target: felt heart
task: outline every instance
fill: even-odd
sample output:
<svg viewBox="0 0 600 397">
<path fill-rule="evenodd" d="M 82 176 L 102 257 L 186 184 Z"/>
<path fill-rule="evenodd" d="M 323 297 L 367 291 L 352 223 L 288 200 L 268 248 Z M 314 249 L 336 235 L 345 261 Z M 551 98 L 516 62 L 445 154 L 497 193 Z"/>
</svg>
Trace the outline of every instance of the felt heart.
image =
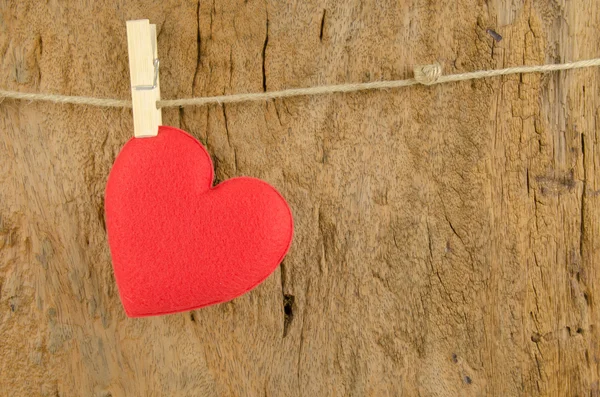
<svg viewBox="0 0 600 397">
<path fill-rule="evenodd" d="M 290 209 L 285 200 L 272 186 L 260 180 L 247 177 L 232 178 L 212 188 L 213 170 L 211 159 L 206 150 L 196 139 L 179 129 L 161 126 L 155 138 L 133 138 L 127 142 L 119 154 L 109 175 L 105 196 L 105 210 L 107 231 L 115 276 L 123 306 L 128 316 L 137 317 L 165 314 L 189 310 L 228 301 L 254 288 L 274 271 L 290 248 L 293 231 L 293 221 Z"/>
</svg>

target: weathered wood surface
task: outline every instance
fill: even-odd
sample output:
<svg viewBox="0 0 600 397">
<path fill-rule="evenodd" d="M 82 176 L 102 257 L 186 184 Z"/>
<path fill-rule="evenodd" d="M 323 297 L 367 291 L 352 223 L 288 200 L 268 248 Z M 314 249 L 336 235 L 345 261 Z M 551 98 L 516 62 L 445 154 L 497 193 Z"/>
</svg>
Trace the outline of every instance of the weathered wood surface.
<svg viewBox="0 0 600 397">
<path fill-rule="evenodd" d="M 513 76 L 429 87 L 284 100 L 261 103 L 164 110 L 164 123 L 188 130 L 207 146 L 215 161 L 218 181 L 243 174 L 263 178 L 279 188 L 292 205 L 296 223 L 295 242 L 283 265 L 260 288 L 230 303 L 188 313 L 148 319 L 125 318 L 113 279 L 103 220 L 103 192 L 109 169 L 121 146 L 133 135 L 131 111 L 3 100 L 0 109 L 0 396 L 449 396 L 514 395 L 599 396 L 600 195 L 598 131 L 600 70 L 589 69 L 545 75 Z M 600 3 L 594 0 L 314 1 L 96 1 L 21 1 L 3 1 L 0 7 L 0 85 L 7 89 L 127 99 L 130 95 L 125 20 L 147 17 L 157 25 L 163 99 L 249 92 L 326 84 L 408 78 L 413 65 L 441 61 L 447 73 L 600 57 Z M 504 36 L 498 43 L 486 32 L 489 27 Z"/>
</svg>

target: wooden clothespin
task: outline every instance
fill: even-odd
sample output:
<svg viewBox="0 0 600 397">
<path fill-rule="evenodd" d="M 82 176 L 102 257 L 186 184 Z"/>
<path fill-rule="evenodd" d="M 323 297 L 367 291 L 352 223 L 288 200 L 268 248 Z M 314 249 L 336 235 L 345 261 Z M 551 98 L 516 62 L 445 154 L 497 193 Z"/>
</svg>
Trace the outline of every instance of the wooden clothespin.
<svg viewBox="0 0 600 397">
<path fill-rule="evenodd" d="M 159 71 L 159 62 L 157 53 L 156 26 L 146 19 L 140 20 L 127 21 L 127 32 L 129 61 L 131 81 L 134 128 L 134 134 L 135 138 L 144 137 L 152 137 L 158 135 L 158 128 L 162 123 L 162 113 L 156 106 L 157 101 L 160 100 Z"/>
</svg>

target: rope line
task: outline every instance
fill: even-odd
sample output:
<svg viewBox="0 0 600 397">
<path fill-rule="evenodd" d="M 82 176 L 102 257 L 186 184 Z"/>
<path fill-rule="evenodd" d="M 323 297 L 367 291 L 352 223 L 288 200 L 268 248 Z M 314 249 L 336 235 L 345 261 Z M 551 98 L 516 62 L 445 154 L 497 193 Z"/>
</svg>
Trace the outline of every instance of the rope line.
<svg viewBox="0 0 600 397">
<path fill-rule="evenodd" d="M 414 77 L 410 79 L 319 86 L 258 93 L 246 93 L 227 95 L 157 101 L 157 108 L 192 106 L 202 106 L 214 104 L 237 103 L 268 100 L 283 98 L 363 91 L 369 90 L 390 89 L 419 85 L 430 85 L 478 79 L 515 74 L 530 73 L 542 73 L 600 66 L 600 58 L 560 64 L 551 64 L 531 66 L 522 66 L 491 70 L 486 70 L 447 75 L 443 75 L 442 68 L 439 63 L 414 67 Z M 36 93 L 27 93 L 0 89 L 0 98 L 35 101 L 46 101 L 55 103 L 109 107 L 132 108 L 131 100 L 125 100 Z"/>
</svg>

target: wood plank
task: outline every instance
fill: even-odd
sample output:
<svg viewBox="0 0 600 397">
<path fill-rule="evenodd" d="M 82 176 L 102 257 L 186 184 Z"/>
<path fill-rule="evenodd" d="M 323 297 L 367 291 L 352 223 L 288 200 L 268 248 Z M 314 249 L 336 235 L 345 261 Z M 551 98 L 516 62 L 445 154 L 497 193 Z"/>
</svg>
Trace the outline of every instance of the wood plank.
<svg viewBox="0 0 600 397">
<path fill-rule="evenodd" d="M 296 225 L 294 244 L 283 265 L 256 290 L 232 302 L 184 314 L 142 319 L 126 319 L 116 293 L 103 221 L 103 193 L 108 172 L 120 148 L 133 134 L 131 111 L 3 100 L 0 107 L 0 390 L 14 396 L 299 396 L 598 395 L 599 383 L 600 182 L 598 136 L 600 70 L 588 69 L 542 75 L 524 75 L 399 90 L 278 100 L 260 103 L 163 110 L 164 124 L 183 128 L 202 141 L 215 161 L 217 182 L 242 174 L 262 178 L 276 186 L 291 203 Z M 163 98 L 181 98 L 410 77 L 412 65 L 440 62 L 448 73 L 599 57 L 600 5 L 597 1 L 465 0 L 442 2 L 321 1 L 119 2 L 108 0 L 65 6 L 25 1 L 0 7 L 0 86 L 10 89 L 129 99 L 130 88 L 125 21 L 144 17 L 156 23 L 160 46 Z M 486 30 L 492 29 L 504 38 L 498 42 Z"/>
</svg>

